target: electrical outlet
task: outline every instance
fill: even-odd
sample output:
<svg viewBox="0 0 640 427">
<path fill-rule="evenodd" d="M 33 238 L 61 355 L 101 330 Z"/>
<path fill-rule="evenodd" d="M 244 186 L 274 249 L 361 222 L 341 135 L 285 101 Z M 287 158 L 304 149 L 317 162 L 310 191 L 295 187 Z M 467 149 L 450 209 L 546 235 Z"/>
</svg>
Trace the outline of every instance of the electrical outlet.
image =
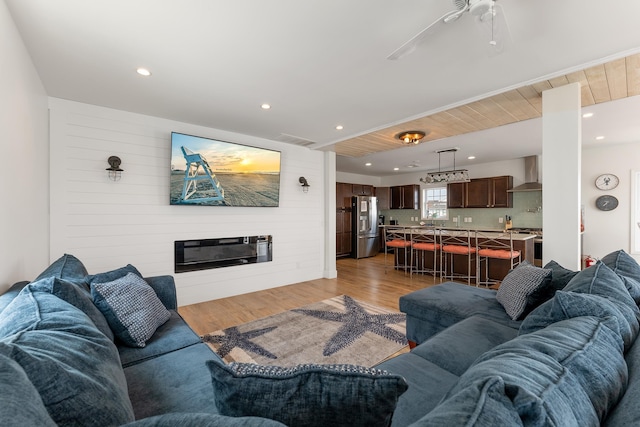
<svg viewBox="0 0 640 427">
<path fill-rule="evenodd" d="M 457 217 L 453 217 L 453 222 L 456 223 L 458 222 L 458 218 Z"/>
<path fill-rule="evenodd" d="M 498 220 L 498 221 L 501 225 L 504 221 L 504 218 L 503 217 L 499 217 Z"/>
<path fill-rule="evenodd" d="M 468 219 L 469 221 L 467 222 L 472 223 L 472 217 L 469 217 Z"/>
</svg>

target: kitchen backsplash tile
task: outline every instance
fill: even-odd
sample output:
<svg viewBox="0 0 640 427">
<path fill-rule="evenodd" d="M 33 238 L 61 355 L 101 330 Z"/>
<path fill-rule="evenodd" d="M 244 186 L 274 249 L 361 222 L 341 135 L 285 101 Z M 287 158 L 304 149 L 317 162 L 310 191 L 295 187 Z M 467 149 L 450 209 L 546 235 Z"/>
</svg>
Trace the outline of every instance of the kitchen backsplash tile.
<svg viewBox="0 0 640 427">
<path fill-rule="evenodd" d="M 448 227 L 456 227 L 457 225 L 452 218 L 460 216 L 460 228 L 480 228 L 499 229 L 504 227 L 505 216 L 512 216 L 513 227 L 542 228 L 542 191 L 534 191 L 513 193 L 513 208 L 485 208 L 449 209 L 449 219 L 445 221 L 436 221 L 437 225 Z M 397 220 L 400 225 L 417 225 L 420 221 L 420 210 L 383 210 L 379 213 L 385 216 L 385 223 L 389 224 L 391 219 Z M 472 218 L 472 223 L 464 222 L 464 218 Z M 503 218 L 503 223 L 499 223 L 499 218 Z"/>
</svg>

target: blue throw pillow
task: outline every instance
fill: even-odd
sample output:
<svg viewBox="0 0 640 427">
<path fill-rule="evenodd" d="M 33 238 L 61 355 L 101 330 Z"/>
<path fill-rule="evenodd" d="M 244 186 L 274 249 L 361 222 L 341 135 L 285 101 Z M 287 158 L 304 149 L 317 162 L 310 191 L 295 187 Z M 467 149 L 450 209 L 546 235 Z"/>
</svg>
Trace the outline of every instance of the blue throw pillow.
<svg viewBox="0 0 640 427">
<path fill-rule="evenodd" d="M 142 274 L 137 270 L 137 268 L 130 264 L 127 264 L 126 266 L 113 270 L 93 275 L 87 275 L 84 279 L 86 283 L 90 285 L 94 283 L 103 283 L 110 282 L 123 277 L 127 275 L 128 273 L 132 273 L 142 278 Z"/>
<path fill-rule="evenodd" d="M 65 254 L 55 261 L 36 278 L 33 282 L 49 277 L 54 277 L 61 278 L 83 287 L 84 289 L 88 290 L 88 286 L 85 284 L 84 279 L 87 274 L 87 270 L 81 261 L 73 255 Z"/>
<path fill-rule="evenodd" d="M 496 299 L 505 309 L 506 313 L 510 316 L 512 320 L 519 320 L 519 319 L 552 296 L 549 292 L 549 288 L 551 271 L 532 265 L 528 262 L 524 261 L 508 273 L 501 283 L 496 295 Z"/>
<path fill-rule="evenodd" d="M 610 318 L 603 320 L 594 317 L 584 316 L 553 323 L 546 328 L 529 334 L 521 335 L 484 353 L 460 378 L 445 399 L 454 396 L 466 388 L 483 380 L 499 377 L 504 380 L 504 392 L 517 412 L 524 425 L 587 426 L 599 426 L 608 412 L 624 394 L 628 378 L 627 366 L 623 354 L 623 345 L 618 333 L 616 320 Z"/>
<path fill-rule="evenodd" d="M 553 289 L 558 290 L 562 290 L 569 282 L 574 276 L 578 274 L 578 271 L 573 271 L 565 268 L 560 265 L 556 261 L 552 260 L 546 264 L 543 268 L 552 270 L 551 277 L 551 285 Z"/>
<path fill-rule="evenodd" d="M 615 304 L 603 297 L 597 295 L 572 292 L 558 291 L 553 299 L 542 305 L 527 316 L 522 323 L 519 330 L 519 335 L 535 332 L 559 321 L 582 316 L 593 316 L 601 319 L 605 319 L 609 318 L 614 319 L 618 327 L 617 330 L 627 350 L 635 341 L 635 331 Z"/>
<path fill-rule="evenodd" d="M 633 258 L 623 250 L 618 250 L 607 255 L 600 260 L 622 278 L 627 289 L 637 305 L 640 304 L 640 266 L 634 258 Z"/>
<path fill-rule="evenodd" d="M 1 354 L 0 355 L 0 396 L 0 418 L 3 427 L 22 427 L 27 426 L 50 427 L 55 427 L 56 425 L 49 415 L 38 392 L 28 378 L 21 366 L 11 359 Z"/>
<path fill-rule="evenodd" d="M 63 279 L 55 277 L 48 277 L 31 284 L 31 289 L 50 293 L 73 305 L 87 314 L 99 330 L 107 336 L 110 340 L 114 341 L 114 335 L 109 326 L 105 317 L 94 304 L 89 291 Z"/>
<path fill-rule="evenodd" d="M 17 333 L 0 340 L 0 353 L 18 363 L 38 392 L 51 418 L 59 425 L 120 425 L 134 420 L 134 414 L 128 394 L 127 385 L 117 349 L 112 341 L 99 331 L 87 315 L 77 308 L 50 293 L 37 290 L 27 285 L 11 304 L 21 307 L 24 316 L 32 320 L 32 324 Z"/>
<path fill-rule="evenodd" d="M 505 384 L 501 377 L 493 376 L 470 384 L 441 403 L 421 419 L 411 424 L 411 427 L 444 427 L 465 426 L 488 427 L 504 426 L 515 427 L 523 425 L 518 413 L 505 390 Z"/>
<path fill-rule="evenodd" d="M 144 347 L 146 343 L 154 334 L 157 328 L 169 320 L 170 313 L 161 302 L 153 289 L 145 280 L 133 273 L 128 273 L 123 277 L 104 283 L 92 282 L 91 291 L 95 304 L 104 315 L 112 331 L 124 344 L 134 347 Z"/>
<path fill-rule="evenodd" d="M 211 371 L 216 406 L 220 414 L 234 417 L 251 416 L 269 418 L 290 426 L 324 427 L 328 426 L 369 427 L 390 425 L 398 399 L 409 387 L 401 376 L 389 374 L 385 371 L 350 365 L 304 365 L 288 368 L 237 363 L 226 365 L 222 361 L 213 360 L 206 363 Z"/>
<path fill-rule="evenodd" d="M 607 299 L 617 307 L 624 319 L 628 322 L 632 332 L 632 336 L 631 340 L 635 340 L 640 330 L 639 317 L 640 319 L 640 311 L 634 300 L 633 300 L 621 278 L 612 270 L 603 263 L 599 261 L 594 265 L 581 271 L 574 277 L 564 289 L 564 291 L 598 295 Z"/>
</svg>

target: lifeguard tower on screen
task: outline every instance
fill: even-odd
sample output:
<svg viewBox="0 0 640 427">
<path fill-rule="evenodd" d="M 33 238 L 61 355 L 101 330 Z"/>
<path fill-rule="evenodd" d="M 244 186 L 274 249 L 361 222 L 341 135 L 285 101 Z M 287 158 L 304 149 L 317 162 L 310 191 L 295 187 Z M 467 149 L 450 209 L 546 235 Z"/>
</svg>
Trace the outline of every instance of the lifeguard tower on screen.
<svg viewBox="0 0 640 427">
<path fill-rule="evenodd" d="M 216 201 L 224 201 L 224 191 L 208 163 L 206 159 L 199 153 L 195 153 L 182 145 L 181 150 L 186 161 L 186 167 L 182 191 L 179 202 L 187 204 L 190 203 L 202 203 Z M 199 192 L 202 196 L 197 196 Z"/>
</svg>

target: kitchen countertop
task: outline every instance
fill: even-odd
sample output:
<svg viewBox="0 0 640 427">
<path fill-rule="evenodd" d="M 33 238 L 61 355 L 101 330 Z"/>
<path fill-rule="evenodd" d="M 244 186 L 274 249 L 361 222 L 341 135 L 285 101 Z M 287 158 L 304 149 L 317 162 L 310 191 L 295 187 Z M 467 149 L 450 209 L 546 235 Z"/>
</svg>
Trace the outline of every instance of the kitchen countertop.
<svg viewBox="0 0 640 427">
<path fill-rule="evenodd" d="M 501 237 L 504 234 L 504 238 L 508 238 L 509 232 L 502 229 L 484 229 L 462 228 L 446 228 L 422 226 L 417 226 L 413 225 L 409 226 L 397 225 L 385 225 L 382 227 L 392 227 L 396 228 L 400 227 L 408 230 L 409 231 L 422 231 L 426 233 L 430 233 L 436 230 L 443 234 L 446 233 L 450 235 L 460 234 L 470 232 L 474 233 L 477 232 L 482 234 L 482 237 L 491 238 Z M 541 237 L 533 234 L 519 233 L 512 233 L 511 236 L 512 240 L 523 241 Z"/>
</svg>

